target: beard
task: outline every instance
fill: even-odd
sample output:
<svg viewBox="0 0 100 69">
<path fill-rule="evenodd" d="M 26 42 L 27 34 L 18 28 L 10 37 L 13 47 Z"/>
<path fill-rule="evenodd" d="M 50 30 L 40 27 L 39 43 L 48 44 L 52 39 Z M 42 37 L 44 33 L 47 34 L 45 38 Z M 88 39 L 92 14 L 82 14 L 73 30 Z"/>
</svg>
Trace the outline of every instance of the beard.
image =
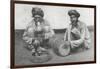
<svg viewBox="0 0 100 69">
<path fill-rule="evenodd" d="M 72 25 L 77 25 L 78 20 L 74 20 L 70 22 L 72 22 Z"/>
<path fill-rule="evenodd" d="M 42 16 L 41 18 L 34 18 L 35 23 L 40 22 L 44 21 L 43 20 Z"/>
</svg>

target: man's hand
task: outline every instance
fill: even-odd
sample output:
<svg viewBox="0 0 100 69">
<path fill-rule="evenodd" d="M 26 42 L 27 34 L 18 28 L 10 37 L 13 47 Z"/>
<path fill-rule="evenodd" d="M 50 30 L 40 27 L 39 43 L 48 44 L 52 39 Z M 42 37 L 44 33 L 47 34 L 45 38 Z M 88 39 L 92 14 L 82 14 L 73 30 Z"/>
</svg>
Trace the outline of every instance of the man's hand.
<svg viewBox="0 0 100 69">
<path fill-rule="evenodd" d="M 45 39 L 49 39 L 50 35 L 51 34 L 47 33 L 45 35 Z"/>
<path fill-rule="evenodd" d="M 35 40 L 34 43 L 36 45 L 40 44 L 40 41 L 39 40 Z"/>
<path fill-rule="evenodd" d="M 79 44 L 77 42 L 73 41 L 71 41 L 71 47 L 74 48 L 79 46 Z"/>
<path fill-rule="evenodd" d="M 26 43 L 31 44 L 32 42 L 32 38 L 28 38 L 28 41 L 27 39 Z"/>
</svg>

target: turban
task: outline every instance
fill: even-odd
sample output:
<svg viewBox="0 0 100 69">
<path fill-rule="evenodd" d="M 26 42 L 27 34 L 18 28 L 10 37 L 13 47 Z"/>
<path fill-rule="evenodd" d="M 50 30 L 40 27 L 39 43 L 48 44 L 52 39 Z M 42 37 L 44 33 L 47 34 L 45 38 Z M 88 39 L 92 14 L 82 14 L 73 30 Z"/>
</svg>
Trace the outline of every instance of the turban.
<svg viewBox="0 0 100 69">
<path fill-rule="evenodd" d="M 34 17 L 36 15 L 40 15 L 42 18 L 44 15 L 44 13 L 42 9 L 37 7 L 33 7 L 35 8 L 32 8 L 32 16 Z"/>
<path fill-rule="evenodd" d="M 69 13 L 68 14 L 69 16 L 74 15 L 77 17 L 80 17 L 80 14 L 75 10 L 71 10 L 67 12 Z"/>
</svg>

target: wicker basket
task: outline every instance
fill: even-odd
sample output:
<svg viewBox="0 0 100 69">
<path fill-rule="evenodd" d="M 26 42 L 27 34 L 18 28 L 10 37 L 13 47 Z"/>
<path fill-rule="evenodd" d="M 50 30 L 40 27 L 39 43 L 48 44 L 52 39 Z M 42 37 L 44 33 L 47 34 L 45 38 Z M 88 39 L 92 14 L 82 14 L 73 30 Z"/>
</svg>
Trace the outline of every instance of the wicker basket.
<svg viewBox="0 0 100 69">
<path fill-rule="evenodd" d="M 54 39 L 56 40 L 51 40 L 52 46 L 54 53 L 58 55 L 58 56 L 62 56 L 63 57 L 69 55 L 69 54 L 71 50 L 70 46 L 68 46 L 66 45 L 66 41 L 65 41 L 61 39 Z"/>
</svg>

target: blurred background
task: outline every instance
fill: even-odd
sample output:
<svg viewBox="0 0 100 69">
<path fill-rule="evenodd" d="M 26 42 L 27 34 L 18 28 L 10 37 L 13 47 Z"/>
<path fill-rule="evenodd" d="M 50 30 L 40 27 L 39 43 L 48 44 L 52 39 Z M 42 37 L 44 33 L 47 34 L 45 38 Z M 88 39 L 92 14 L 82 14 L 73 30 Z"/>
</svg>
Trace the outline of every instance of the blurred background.
<svg viewBox="0 0 100 69">
<path fill-rule="evenodd" d="M 70 20 L 68 14 L 67 14 L 70 9 L 74 9 L 78 11 L 80 14 L 80 18 L 79 19 L 83 22 L 87 24 L 89 26 L 95 25 L 94 24 L 94 9 L 93 8 L 89 8 L 75 7 L 69 7 L 65 6 L 67 7 L 55 6 L 40 5 L 36 5 L 22 4 L 15 4 L 15 29 L 25 29 L 27 24 L 32 20 L 32 12 L 31 14 L 32 7 L 37 7 L 41 8 L 44 12 L 44 19 L 46 19 L 50 24 L 53 29 L 62 29 L 67 27 L 70 22 Z"/>
</svg>

